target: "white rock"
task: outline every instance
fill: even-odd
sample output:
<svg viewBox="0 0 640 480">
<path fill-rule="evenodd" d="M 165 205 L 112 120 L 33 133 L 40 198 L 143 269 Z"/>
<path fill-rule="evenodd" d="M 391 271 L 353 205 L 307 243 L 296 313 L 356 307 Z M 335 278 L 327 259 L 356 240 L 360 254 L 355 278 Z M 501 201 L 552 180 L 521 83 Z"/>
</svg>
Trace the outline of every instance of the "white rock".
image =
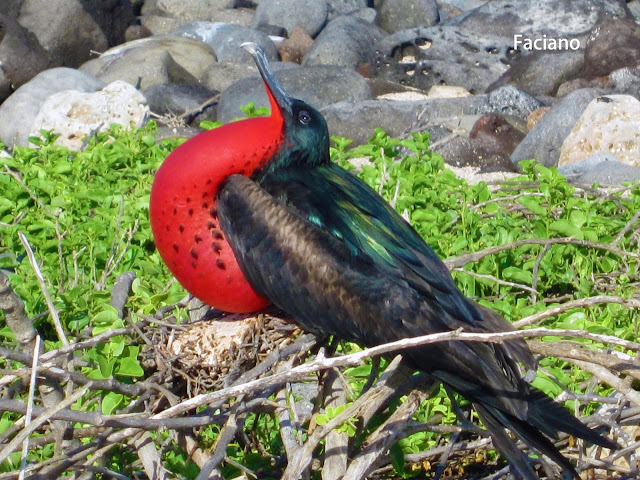
<svg viewBox="0 0 640 480">
<path fill-rule="evenodd" d="M 449 98 L 468 97 L 473 96 L 468 90 L 463 87 L 458 86 L 442 85 L 433 85 L 428 92 L 428 98 Z"/>
<path fill-rule="evenodd" d="M 428 97 L 422 93 L 411 91 L 407 91 L 403 92 L 398 92 L 383 94 L 377 97 L 379 99 L 384 99 L 388 100 L 409 102 L 410 101 L 420 101 L 428 99 Z"/>
<path fill-rule="evenodd" d="M 433 85 L 430 89 L 427 94 L 422 93 L 415 91 L 409 91 L 383 94 L 377 97 L 379 99 L 385 99 L 397 101 L 421 101 L 433 98 L 447 98 L 468 97 L 473 96 L 470 92 L 463 87 L 444 85 Z"/>
<path fill-rule="evenodd" d="M 141 93 L 128 83 L 118 80 L 108 85 L 95 93 L 86 93 L 74 90 L 61 91 L 50 96 L 45 100 L 33 124 L 32 135 L 38 135 L 41 129 L 54 131 L 60 135 L 55 143 L 76 151 L 80 150 L 87 135 L 96 130 L 104 131 L 108 129 L 111 124 L 116 123 L 128 128 L 134 128 L 141 127 L 148 120 L 149 110 L 144 97 Z"/>
<path fill-rule="evenodd" d="M 559 166 L 571 164 L 591 156 L 597 153 L 608 153 L 614 155 L 623 163 L 633 166 L 640 167 L 640 101 L 630 95 L 606 95 L 590 102 L 567 138 L 563 142 L 560 153 Z"/>
</svg>

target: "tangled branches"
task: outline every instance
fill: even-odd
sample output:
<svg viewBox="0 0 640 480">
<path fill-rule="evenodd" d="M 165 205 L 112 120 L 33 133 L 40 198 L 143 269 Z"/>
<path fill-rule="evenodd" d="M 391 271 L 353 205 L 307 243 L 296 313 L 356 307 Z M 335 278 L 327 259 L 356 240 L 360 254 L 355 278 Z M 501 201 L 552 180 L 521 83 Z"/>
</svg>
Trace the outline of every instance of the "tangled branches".
<svg viewBox="0 0 640 480">
<path fill-rule="evenodd" d="M 412 377 L 396 357 L 376 380 L 375 368 L 370 381 L 356 398 L 341 372 L 347 366 L 361 365 L 368 358 L 397 353 L 410 346 L 454 339 L 500 342 L 510 338 L 556 336 L 591 340 L 590 344 L 575 341 L 547 342 L 530 340 L 532 352 L 561 358 L 592 373 L 594 381 L 614 386 L 616 393 L 606 398 L 591 394 L 577 395 L 567 389 L 561 399 L 575 399 L 576 405 L 597 401 L 606 405 L 584 421 L 609 427 L 626 448 L 613 454 L 574 445 L 567 437 L 560 440 L 570 456 L 580 457 L 580 467 L 636 475 L 637 426 L 640 418 L 640 397 L 632 383 L 640 379 L 640 367 L 636 361 L 640 343 L 582 331 L 537 329 L 495 334 L 474 334 L 457 331 L 404 340 L 344 355 L 327 356 L 327 348 L 310 334 L 302 334 L 273 315 L 255 318 L 251 336 L 242 338 L 234 361 L 217 373 L 216 390 L 185 397 L 201 389 L 199 374 L 186 372 L 180 355 L 172 355 L 168 341 L 160 342 L 186 328 L 172 323 L 169 315 L 151 327 L 155 319 L 151 317 L 132 328 L 119 329 L 42 354 L 36 351 L 38 384 L 66 383 L 66 398 L 54 405 L 44 403 L 36 405 L 14 397 L 29 384 L 34 356 L 28 347 L 34 344 L 33 335 L 25 334 L 32 322 L 24 316 L 21 304 L 1 273 L 0 304 L 17 336 L 22 339 L 23 350 L 1 349 L 2 357 L 25 365 L 3 371 L 4 398 L 0 400 L 0 410 L 25 415 L 30 408 L 34 419 L 30 423 L 18 421 L 2 434 L 1 460 L 18 451 L 31 434 L 30 449 L 60 441 L 61 453 L 41 462 L 24 466 L 26 478 L 57 478 L 64 472 L 75 472 L 78 477 L 102 473 L 125 479 L 108 468 L 109 452 L 116 447 L 137 453 L 139 465 L 149 478 L 168 478 L 161 457 L 172 441 L 180 445 L 201 469 L 200 478 L 220 478 L 222 464 L 234 461 L 225 454 L 230 443 L 243 437 L 246 447 L 262 448 L 257 437 L 242 432 L 250 415 L 269 415 L 278 419 L 283 450 L 282 458 L 271 458 L 272 470 L 284 479 L 304 478 L 312 470 L 322 468 L 322 478 L 362 479 L 370 476 L 384 478 L 388 468 L 391 448 L 400 437 L 426 430 L 444 437 L 435 447 L 407 457 L 408 461 L 424 465 L 440 458 L 440 466 L 457 465 L 462 473 L 471 453 L 490 447 L 489 438 L 473 439 L 479 428 L 467 420 L 459 426 L 438 424 L 438 415 L 425 424 L 414 421 L 413 416 L 435 385 L 425 376 Z M 146 354 L 157 364 L 146 380 L 134 383 L 90 379 L 78 371 L 79 363 L 70 364 L 71 353 L 122 335 L 133 337 L 150 332 L 154 339 Z M 115 392 L 135 399 L 116 415 L 70 408 L 80 398 L 85 402 L 106 392 Z M 221 426 L 215 443 L 209 451 L 200 448 L 197 431 L 212 424 Z M 311 414 L 339 404 L 347 406 L 321 426 Z M 313 407 L 291 397 L 295 385 L 302 385 L 316 401 Z M 340 427 L 350 423 L 363 436 L 354 448 L 353 436 Z M 640 300 L 625 300 L 626 307 L 639 309 Z M 407 396 L 399 407 L 388 409 L 402 394 Z M 167 441 L 149 433 L 170 432 Z M 0 478 L 15 478 L 19 473 L 5 473 Z M 257 478 L 257 472 L 244 471 L 246 476 Z M 65 430 L 61 441 L 56 428 Z M 186 387 L 188 376 L 196 384 Z M 451 435 L 447 445 L 444 435 Z"/>
<path fill-rule="evenodd" d="M 640 298 L 619 295 L 611 285 L 624 276 L 631 292 L 637 290 L 637 251 L 621 246 L 621 236 L 639 237 L 635 213 L 608 244 L 572 238 L 520 240 L 447 260 L 447 265 L 459 275 L 498 285 L 493 301 L 499 302 L 502 288 L 519 290 L 538 310 L 514 323 L 521 331 L 490 334 L 474 334 L 457 331 L 404 340 L 364 350 L 305 334 L 275 311 L 248 318 L 226 316 L 184 324 L 175 317 L 176 309 L 195 309 L 190 301 L 171 305 L 152 316 L 127 310 L 133 274 L 121 275 L 112 290 L 113 328 L 70 334 L 55 319 L 55 303 L 46 301 L 55 328 L 49 334 L 59 336 L 59 348 L 44 348 L 20 298 L 13 291 L 4 272 L 0 271 L 0 309 L 16 342 L 1 347 L 0 458 L 7 467 L 0 478 L 57 479 L 66 474 L 75 478 L 172 478 L 176 472 L 183 477 L 195 465 L 201 478 L 317 478 L 330 479 L 397 478 L 399 470 L 416 468 L 436 478 L 507 478 L 508 470 L 491 454 L 491 442 L 466 403 L 447 395 L 426 375 L 415 375 L 400 362 L 403 349 L 414 345 L 453 340 L 496 342 L 525 336 L 533 353 L 539 357 L 543 376 L 559 401 L 571 401 L 576 414 L 591 426 L 606 429 L 624 448 L 610 453 L 563 436 L 556 444 L 590 478 L 637 478 L 640 426 L 640 345 L 635 336 L 613 335 L 596 329 L 543 327 L 549 320 L 580 309 L 593 314 L 611 303 L 627 312 L 640 310 Z M 547 256 L 567 246 L 624 258 L 623 269 L 592 279 L 599 294 L 581 297 L 543 290 L 542 274 Z M 530 283 L 471 272 L 464 265 L 525 246 L 535 271 Z M 97 354 L 106 350 L 123 360 L 114 367 Z M 554 468 L 539 458 L 540 474 L 552 477 Z M 397 442 L 404 437 L 421 438 L 419 445 L 405 443 L 404 451 Z M 113 242 L 110 255 L 117 262 L 123 255 Z M 587 372 L 570 388 L 575 370 Z M 561 369 L 544 360 L 552 357 L 563 361 Z M 95 286 L 105 287 L 105 277 L 95 277 Z M 46 299 L 47 281 L 38 282 Z M 515 205 L 520 196 L 502 198 Z M 134 228 L 120 240 L 126 245 Z"/>
</svg>

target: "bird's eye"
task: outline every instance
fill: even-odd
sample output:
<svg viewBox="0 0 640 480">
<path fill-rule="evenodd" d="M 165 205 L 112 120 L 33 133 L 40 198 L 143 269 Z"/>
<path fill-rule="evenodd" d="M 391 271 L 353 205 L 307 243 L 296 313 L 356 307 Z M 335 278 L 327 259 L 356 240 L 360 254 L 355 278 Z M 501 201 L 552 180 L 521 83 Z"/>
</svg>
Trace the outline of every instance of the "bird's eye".
<svg viewBox="0 0 640 480">
<path fill-rule="evenodd" d="M 309 113 L 305 110 L 301 110 L 298 114 L 298 119 L 300 123 L 304 125 L 308 125 L 311 121 L 311 117 Z"/>
</svg>

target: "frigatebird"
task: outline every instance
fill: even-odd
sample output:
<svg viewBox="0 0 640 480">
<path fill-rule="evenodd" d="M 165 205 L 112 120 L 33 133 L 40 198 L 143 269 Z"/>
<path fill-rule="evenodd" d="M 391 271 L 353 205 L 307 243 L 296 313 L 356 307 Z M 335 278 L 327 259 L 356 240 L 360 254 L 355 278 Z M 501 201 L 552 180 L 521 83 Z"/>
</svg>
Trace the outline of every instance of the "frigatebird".
<svg viewBox="0 0 640 480">
<path fill-rule="evenodd" d="M 330 161 L 328 128 L 324 117 L 313 107 L 290 96 L 275 77 L 262 50 L 256 44 L 244 44 L 255 61 L 264 82 L 271 107 L 271 115 L 235 122 L 200 134 L 175 149 L 157 172 L 151 192 L 150 217 L 157 248 L 170 270 L 189 292 L 215 308 L 235 312 L 251 312 L 273 303 L 309 331 L 332 335 L 368 347 L 404 338 L 460 329 L 470 332 L 499 332 L 513 330 L 513 326 L 498 314 L 466 298 L 456 286 L 446 266 L 410 225 L 366 183 Z M 433 377 L 471 401 L 498 448 L 519 475 L 528 480 L 539 478 L 526 455 L 522 454 L 506 430 L 554 461 L 563 472 L 579 480 L 576 470 L 552 443 L 561 431 L 611 449 L 619 445 L 589 428 L 523 378 L 521 365 L 531 369 L 536 364 L 524 340 L 512 340 L 501 343 L 452 341 L 407 349 L 403 353 L 406 364 Z"/>
</svg>

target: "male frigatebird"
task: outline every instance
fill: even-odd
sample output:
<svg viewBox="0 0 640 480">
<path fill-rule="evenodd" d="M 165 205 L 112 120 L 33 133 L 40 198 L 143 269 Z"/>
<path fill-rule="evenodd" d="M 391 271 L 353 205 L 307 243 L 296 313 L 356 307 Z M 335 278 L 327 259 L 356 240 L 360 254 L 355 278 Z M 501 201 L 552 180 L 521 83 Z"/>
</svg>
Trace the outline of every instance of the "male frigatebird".
<svg viewBox="0 0 640 480">
<path fill-rule="evenodd" d="M 290 97 L 275 77 L 260 47 L 247 43 L 265 83 L 272 111 L 271 116 L 242 120 L 198 135 L 178 147 L 159 168 L 151 192 L 150 217 L 157 248 L 171 271 L 190 293 L 216 308 L 233 312 L 253 312 L 272 302 L 307 329 L 370 346 L 399 339 L 461 328 L 470 332 L 500 332 L 514 329 L 503 317 L 465 298 L 455 285 L 444 263 L 402 217 L 362 180 L 330 162 L 328 126 L 320 113 L 308 104 Z M 550 441 L 561 431 L 611 449 L 618 445 L 586 427 L 565 409 L 522 379 L 519 363 L 532 368 L 535 362 L 524 341 L 514 340 L 498 344 L 454 341 L 407 349 L 402 354 L 409 365 L 436 378 L 472 402 L 498 448 L 522 477 L 531 480 L 539 478 L 505 429 L 556 462 L 564 472 L 578 479 L 575 469 Z"/>
</svg>

